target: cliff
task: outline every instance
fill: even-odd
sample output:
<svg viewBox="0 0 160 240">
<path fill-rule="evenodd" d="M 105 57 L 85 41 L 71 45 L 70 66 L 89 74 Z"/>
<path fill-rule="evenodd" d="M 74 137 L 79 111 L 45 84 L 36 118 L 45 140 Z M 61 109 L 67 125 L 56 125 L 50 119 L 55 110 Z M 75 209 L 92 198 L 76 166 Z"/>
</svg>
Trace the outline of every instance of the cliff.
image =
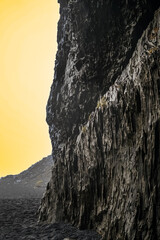
<svg viewBox="0 0 160 240">
<path fill-rule="evenodd" d="M 153 0 L 137 1 L 123 1 L 69 0 L 60 0 L 60 20 L 58 26 L 58 49 L 55 66 L 55 74 L 47 106 L 47 119 L 53 150 L 53 157 L 55 161 L 51 180 L 47 188 L 46 194 L 42 200 L 39 219 L 43 221 L 55 222 L 60 221 L 69 222 L 82 228 L 94 228 L 102 235 L 103 239 L 143 239 L 147 240 L 160 239 L 160 224 L 159 220 L 160 214 L 160 193 L 160 151 L 159 147 L 160 141 L 160 31 L 160 14 L 158 1 Z"/>
</svg>

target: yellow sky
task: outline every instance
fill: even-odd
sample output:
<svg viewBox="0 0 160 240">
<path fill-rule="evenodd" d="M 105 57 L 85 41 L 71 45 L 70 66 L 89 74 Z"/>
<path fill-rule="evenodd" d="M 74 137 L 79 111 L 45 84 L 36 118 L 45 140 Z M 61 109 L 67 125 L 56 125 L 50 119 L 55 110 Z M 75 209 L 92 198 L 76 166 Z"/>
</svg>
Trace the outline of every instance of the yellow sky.
<svg viewBox="0 0 160 240">
<path fill-rule="evenodd" d="M 57 23 L 59 16 L 59 6 L 56 0 L 0 0 L 0 177 L 10 174 L 16 174 L 27 168 L 34 163 L 51 153 L 51 146 L 48 131 L 48 127 L 45 121 L 46 115 L 45 109 L 53 77 L 54 61 L 57 46 L 56 42 L 57 30 Z"/>
</svg>

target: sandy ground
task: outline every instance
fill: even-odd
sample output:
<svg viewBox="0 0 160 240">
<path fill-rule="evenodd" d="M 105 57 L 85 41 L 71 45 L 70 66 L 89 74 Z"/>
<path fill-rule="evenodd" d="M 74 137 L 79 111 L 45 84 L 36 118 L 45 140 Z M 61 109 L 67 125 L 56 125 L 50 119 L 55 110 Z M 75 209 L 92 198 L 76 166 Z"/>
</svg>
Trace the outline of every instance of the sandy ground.
<svg viewBox="0 0 160 240">
<path fill-rule="evenodd" d="M 95 232 L 89 231 L 81 231 L 70 225 L 66 224 L 62 224 L 58 223 L 46 225 L 37 225 L 37 211 L 40 203 L 40 199 L 0 199 L 0 240 L 6 240 L 8 239 L 13 240 L 30 239 L 45 240 L 49 239 L 56 240 L 99 240 L 100 238 Z"/>
</svg>

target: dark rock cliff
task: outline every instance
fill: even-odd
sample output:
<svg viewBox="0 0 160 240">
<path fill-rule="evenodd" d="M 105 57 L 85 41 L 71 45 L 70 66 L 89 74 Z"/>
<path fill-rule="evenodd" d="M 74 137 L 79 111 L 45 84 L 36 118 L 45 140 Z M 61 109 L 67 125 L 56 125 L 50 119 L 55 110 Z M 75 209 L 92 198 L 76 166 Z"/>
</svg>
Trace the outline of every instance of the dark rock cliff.
<svg viewBox="0 0 160 240">
<path fill-rule="evenodd" d="M 53 222 L 58 221 L 70 222 L 82 228 L 93 228 L 103 235 L 103 239 L 143 239 L 147 240 L 160 239 L 160 198 L 159 194 L 160 190 L 160 147 L 160 54 L 160 12 L 157 10 L 160 4 L 154 0 L 135 1 L 85 0 L 59 0 L 61 16 L 58 27 L 58 49 L 55 66 L 55 75 L 47 107 L 47 120 L 53 148 L 53 155 L 55 162 L 50 183 L 48 185 L 46 193 L 41 203 L 40 220 Z"/>
</svg>

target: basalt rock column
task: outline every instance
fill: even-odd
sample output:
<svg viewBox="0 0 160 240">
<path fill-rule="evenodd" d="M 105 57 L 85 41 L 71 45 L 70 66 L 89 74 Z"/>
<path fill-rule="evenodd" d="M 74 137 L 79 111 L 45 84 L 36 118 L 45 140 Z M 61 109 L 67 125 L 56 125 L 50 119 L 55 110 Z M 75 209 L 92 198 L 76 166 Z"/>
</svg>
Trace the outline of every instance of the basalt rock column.
<svg viewBox="0 0 160 240">
<path fill-rule="evenodd" d="M 45 221 L 68 221 L 82 228 L 95 228 L 102 234 L 104 239 L 156 239 L 160 236 L 158 219 L 159 215 L 159 146 L 160 136 L 159 130 L 160 126 L 159 96 L 160 92 L 159 73 L 159 11 L 155 12 L 158 7 L 157 1 L 122 1 L 118 3 L 114 1 L 88 1 L 60 1 L 61 6 L 60 10 L 61 14 L 58 33 L 58 48 L 54 79 L 47 107 L 47 121 L 49 125 L 55 163 L 51 179 L 41 205 L 40 220 Z"/>
</svg>

